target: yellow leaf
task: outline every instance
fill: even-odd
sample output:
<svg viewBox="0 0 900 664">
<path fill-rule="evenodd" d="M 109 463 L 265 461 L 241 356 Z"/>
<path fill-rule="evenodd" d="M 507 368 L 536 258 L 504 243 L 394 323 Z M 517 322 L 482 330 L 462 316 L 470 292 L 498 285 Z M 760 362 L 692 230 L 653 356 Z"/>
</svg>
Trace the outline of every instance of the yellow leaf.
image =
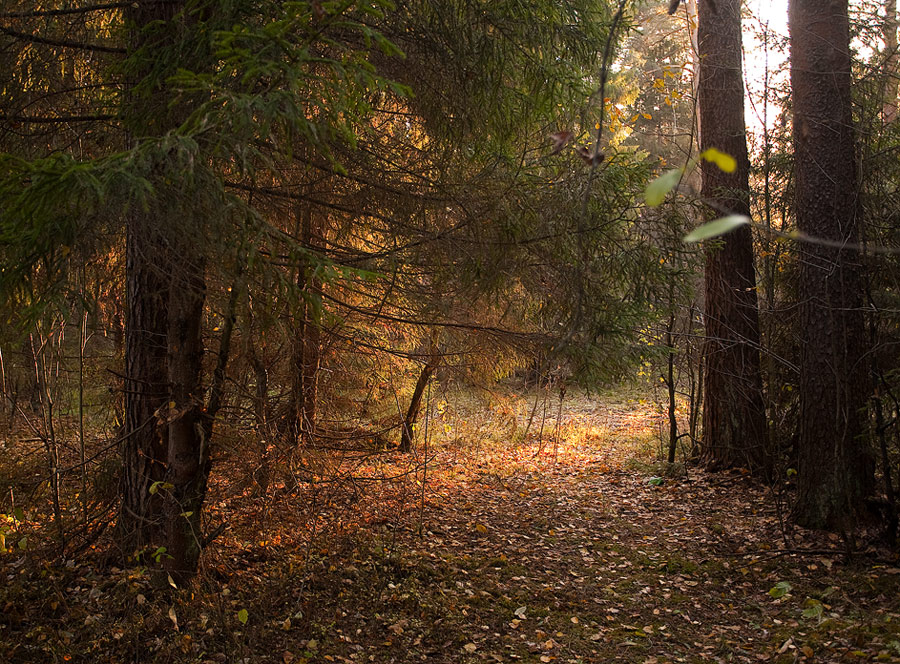
<svg viewBox="0 0 900 664">
<path fill-rule="evenodd" d="M 487 527 L 480 523 L 477 523 L 475 527 L 477 531 L 478 532 L 482 534 L 486 534 L 488 531 Z"/>
<path fill-rule="evenodd" d="M 645 119 L 649 120 L 653 119 L 652 118 L 651 114 L 647 113 L 642 113 L 642 115 Z"/>
<path fill-rule="evenodd" d="M 727 173 L 731 173 L 735 171 L 737 166 L 737 163 L 734 157 L 718 150 L 715 148 L 710 148 L 701 153 L 702 158 L 717 165 L 719 169 Z"/>
</svg>

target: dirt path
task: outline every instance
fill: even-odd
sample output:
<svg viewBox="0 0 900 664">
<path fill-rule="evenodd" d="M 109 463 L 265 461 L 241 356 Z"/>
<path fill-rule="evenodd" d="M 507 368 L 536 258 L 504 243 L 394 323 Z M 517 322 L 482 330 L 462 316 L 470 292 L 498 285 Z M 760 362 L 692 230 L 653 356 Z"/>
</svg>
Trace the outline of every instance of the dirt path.
<svg viewBox="0 0 900 664">
<path fill-rule="evenodd" d="M 448 500 L 429 509 L 427 534 L 420 542 L 410 537 L 393 558 L 395 577 L 374 603 L 384 606 L 379 619 L 361 622 L 371 644 L 381 628 L 385 641 L 375 648 L 375 661 L 403 661 L 417 653 L 431 661 L 692 662 L 729 661 L 900 661 L 900 569 L 861 556 L 847 564 L 837 539 L 796 536 L 790 547 L 836 552 L 828 555 L 786 554 L 773 500 L 738 476 L 705 476 L 658 481 L 636 470 L 608 466 L 608 450 L 573 450 L 546 471 L 505 480 L 488 472 L 460 492 L 467 500 Z"/>
</svg>

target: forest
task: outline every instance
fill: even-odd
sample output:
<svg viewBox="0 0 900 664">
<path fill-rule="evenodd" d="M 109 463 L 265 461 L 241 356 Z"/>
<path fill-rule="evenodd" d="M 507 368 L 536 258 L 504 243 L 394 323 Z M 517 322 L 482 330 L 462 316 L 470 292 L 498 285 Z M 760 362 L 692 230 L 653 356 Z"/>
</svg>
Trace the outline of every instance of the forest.
<svg viewBox="0 0 900 664">
<path fill-rule="evenodd" d="M 0 662 L 462 663 L 900 662 L 900 19 L 896 0 L 1 0 L 0 5 Z"/>
</svg>

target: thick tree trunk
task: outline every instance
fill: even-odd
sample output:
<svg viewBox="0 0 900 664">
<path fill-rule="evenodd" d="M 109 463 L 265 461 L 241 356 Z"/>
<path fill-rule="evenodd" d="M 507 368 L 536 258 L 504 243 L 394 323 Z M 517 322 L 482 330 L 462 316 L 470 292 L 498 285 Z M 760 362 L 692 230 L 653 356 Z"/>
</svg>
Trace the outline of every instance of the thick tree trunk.
<svg viewBox="0 0 900 664">
<path fill-rule="evenodd" d="M 757 473 L 766 473 L 770 463 L 760 367 L 758 307 L 751 232 L 745 226 L 724 236 L 716 246 L 707 250 L 705 274 L 706 308 L 704 317 L 706 326 L 703 431 L 705 461 L 713 468 L 746 467 Z M 740 0 L 705 1 L 699 3 L 698 39 L 700 52 L 699 90 L 700 140 L 702 150 L 715 148 L 736 158 L 737 169 L 728 174 L 712 163 L 704 162 L 702 166 L 702 195 L 711 206 L 711 215 L 736 214 L 749 215 L 749 163 L 745 136 L 741 33 Z"/>
<path fill-rule="evenodd" d="M 127 251 L 128 316 L 126 338 L 126 418 L 123 458 L 124 467 L 123 500 L 119 530 L 128 550 L 149 546 L 165 546 L 165 566 L 172 579 L 181 584 L 195 574 L 201 550 L 200 516 L 209 472 L 208 448 L 212 422 L 204 420 L 201 378 L 203 349 L 201 330 L 205 295 L 202 222 L 196 218 L 176 219 L 166 203 L 152 204 L 149 212 L 136 202 L 127 219 L 128 246 Z M 164 49 L 173 35 L 170 23 L 184 7 L 182 2 L 136 1 L 126 9 L 126 20 L 132 32 L 132 45 L 147 65 L 134 67 L 135 82 L 150 74 L 161 77 L 154 85 L 163 85 L 164 74 L 153 72 L 155 49 Z M 138 140 L 160 135 L 177 126 L 186 109 L 172 107 L 164 90 L 151 90 L 149 97 L 127 96 L 123 113 L 127 126 Z M 170 186 L 159 176 L 154 184 L 161 189 Z"/>
<path fill-rule="evenodd" d="M 117 526 L 119 539 L 127 555 L 148 546 L 159 546 L 164 539 L 161 509 L 163 497 L 157 484 L 153 494 L 150 487 L 165 480 L 168 446 L 164 409 L 168 399 L 168 377 L 167 373 L 169 284 L 165 266 L 169 265 L 163 232 L 165 211 L 155 206 L 145 210 L 136 200 L 126 216 L 126 257 L 125 416 L 121 451 L 123 463 L 122 502 Z M 126 9 L 125 17 L 130 34 L 130 48 L 135 52 L 164 40 L 165 36 L 147 37 L 146 27 L 159 21 L 170 21 L 180 7 L 180 3 L 135 2 Z M 123 117 L 127 127 L 136 138 L 153 134 L 149 122 L 165 123 L 167 114 L 165 100 L 156 98 L 149 100 L 130 94 L 124 98 Z M 153 66 L 148 62 L 145 68 L 133 71 L 131 84 L 137 84 Z"/>
<path fill-rule="evenodd" d="M 122 447 L 123 472 L 121 509 L 117 525 L 119 538 L 127 555 L 160 540 L 160 495 L 149 491 L 154 482 L 163 482 L 166 471 L 167 445 L 164 422 L 159 419 L 168 394 L 167 355 L 167 325 L 169 289 L 159 269 L 161 239 L 153 232 L 150 214 L 133 209 L 126 220 L 126 280 L 127 304 L 125 346 L 125 411 Z"/>
<path fill-rule="evenodd" d="M 842 250 L 813 241 L 799 244 L 801 344 L 800 415 L 797 522 L 807 527 L 849 529 L 874 481 L 872 460 L 863 440 L 867 369 L 865 361 L 859 254 L 853 246 L 858 242 L 856 173 L 851 106 L 848 0 L 791 0 L 789 7 L 797 223 L 800 231 L 814 238 L 851 245 L 850 249 Z"/>
<path fill-rule="evenodd" d="M 201 382 L 203 349 L 201 327 L 205 292 L 203 259 L 199 252 L 191 250 L 190 238 L 182 238 L 178 254 L 181 259 L 180 269 L 174 272 L 170 281 L 168 331 L 168 377 L 170 390 L 168 408 L 168 445 L 166 482 L 171 486 L 165 494 L 166 549 L 166 569 L 179 584 L 194 575 L 201 551 L 201 527 L 200 514 L 206 491 L 209 468 L 208 438 L 211 433 L 211 422 L 204 421 L 203 390 Z"/>
</svg>

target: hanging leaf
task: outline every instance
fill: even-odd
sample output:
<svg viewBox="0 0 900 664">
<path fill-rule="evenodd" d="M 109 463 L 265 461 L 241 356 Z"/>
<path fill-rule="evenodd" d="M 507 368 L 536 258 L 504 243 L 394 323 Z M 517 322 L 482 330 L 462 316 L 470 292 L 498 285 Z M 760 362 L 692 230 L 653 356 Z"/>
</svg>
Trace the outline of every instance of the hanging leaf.
<svg viewBox="0 0 900 664">
<path fill-rule="evenodd" d="M 575 135 L 570 131 L 564 131 L 566 130 L 550 134 L 550 138 L 552 142 L 553 146 L 551 153 L 551 155 L 559 153 L 572 139 Z"/>
<path fill-rule="evenodd" d="M 651 182 L 647 187 L 645 193 L 645 201 L 649 207 L 657 207 L 664 201 L 667 194 L 676 187 L 682 176 L 682 169 L 675 169 L 666 172 Z"/>
<path fill-rule="evenodd" d="M 247 609 L 241 609 L 237 615 L 238 620 L 243 624 L 247 624 L 249 616 Z"/>
<path fill-rule="evenodd" d="M 749 223 L 751 218 L 741 215 L 729 215 L 704 224 L 695 229 L 683 238 L 684 243 L 693 243 L 717 237 L 728 233 L 739 227 Z"/>
<path fill-rule="evenodd" d="M 737 163 L 734 157 L 731 156 L 714 148 L 709 148 L 699 155 L 704 159 L 717 165 L 719 169 L 727 173 L 731 173 L 735 171 L 737 167 Z"/>
</svg>

